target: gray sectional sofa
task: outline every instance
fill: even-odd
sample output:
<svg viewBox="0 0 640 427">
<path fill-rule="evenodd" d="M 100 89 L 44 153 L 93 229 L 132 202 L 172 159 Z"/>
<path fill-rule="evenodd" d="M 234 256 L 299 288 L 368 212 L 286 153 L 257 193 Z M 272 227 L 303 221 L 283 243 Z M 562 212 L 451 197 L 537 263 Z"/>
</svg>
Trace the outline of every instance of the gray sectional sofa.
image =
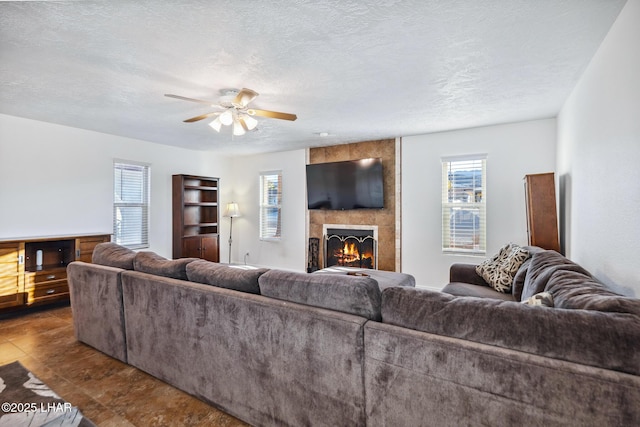
<svg viewBox="0 0 640 427">
<path fill-rule="evenodd" d="M 532 255 L 523 274 L 527 292 L 540 287 L 554 293 L 556 308 L 529 306 L 514 300 L 460 296 L 414 288 L 412 277 L 403 274 L 362 276 L 338 273 L 311 274 L 228 266 L 195 259 L 166 260 L 148 252 L 133 253 L 110 242 L 97 246 L 92 263 L 72 262 L 68 268 L 74 324 L 77 339 L 140 369 L 256 426 L 325 426 L 592 425 L 638 425 L 640 421 L 640 300 L 619 296 L 608 291 L 581 268 L 551 250 Z"/>
</svg>

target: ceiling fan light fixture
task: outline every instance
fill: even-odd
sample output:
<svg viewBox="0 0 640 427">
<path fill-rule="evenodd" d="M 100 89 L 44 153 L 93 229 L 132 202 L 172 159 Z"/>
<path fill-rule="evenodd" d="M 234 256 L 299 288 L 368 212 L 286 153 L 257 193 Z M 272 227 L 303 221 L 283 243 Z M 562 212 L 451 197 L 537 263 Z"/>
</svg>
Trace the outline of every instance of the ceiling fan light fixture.
<svg viewBox="0 0 640 427">
<path fill-rule="evenodd" d="M 220 91 L 221 95 L 218 104 L 213 104 L 208 101 L 171 94 L 165 94 L 167 97 L 210 105 L 211 107 L 220 109 L 217 111 L 213 111 L 183 120 L 186 124 L 200 121 L 208 118 L 212 116 L 216 116 L 214 120 L 209 123 L 210 127 L 220 133 L 222 126 L 232 126 L 233 135 L 239 136 L 256 129 L 258 122 L 253 116 L 258 116 L 266 118 L 295 121 L 298 117 L 294 114 L 268 110 L 248 108 L 248 104 L 258 96 L 257 92 L 247 88 L 241 90 L 233 89 L 224 89 Z"/>
<path fill-rule="evenodd" d="M 228 109 L 225 111 L 218 117 L 221 123 L 221 124 L 226 126 L 231 125 L 234 121 L 234 119 L 233 114 L 231 109 Z"/>
<path fill-rule="evenodd" d="M 241 120 L 235 120 L 233 123 L 233 135 L 237 136 L 241 136 L 245 134 L 245 130 L 242 125 L 240 121 Z"/>
<path fill-rule="evenodd" d="M 258 121 L 252 117 L 248 115 L 244 114 L 243 116 L 242 114 L 242 119 L 243 119 L 247 129 L 250 130 L 252 130 L 257 126 L 258 122 Z"/>
<path fill-rule="evenodd" d="M 220 132 L 220 131 L 222 124 L 220 118 L 221 117 L 216 117 L 216 119 L 209 123 L 209 126 L 218 132 Z"/>
</svg>

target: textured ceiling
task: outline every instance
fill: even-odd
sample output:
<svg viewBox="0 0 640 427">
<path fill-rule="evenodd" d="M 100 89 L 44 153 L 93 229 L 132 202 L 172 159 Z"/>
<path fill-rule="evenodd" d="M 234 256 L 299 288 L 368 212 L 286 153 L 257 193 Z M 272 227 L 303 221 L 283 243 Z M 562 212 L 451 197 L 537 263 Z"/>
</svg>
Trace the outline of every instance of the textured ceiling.
<svg viewBox="0 0 640 427">
<path fill-rule="evenodd" d="M 622 8 L 626 0 L 379 0 L 357 1 L 280 0 L 260 1 L 234 0 L 0 2 L 0 113 L 188 148 L 219 151 L 224 154 L 246 154 L 395 137 L 555 116 Z M 214 110 L 205 105 L 163 97 L 166 92 L 216 102 L 222 89 L 248 87 L 260 93 L 251 107 L 294 113 L 299 117 L 295 122 L 261 118 L 257 130 L 235 138 L 227 127 L 219 135 L 203 121 L 187 124 L 181 120 Z"/>
</svg>

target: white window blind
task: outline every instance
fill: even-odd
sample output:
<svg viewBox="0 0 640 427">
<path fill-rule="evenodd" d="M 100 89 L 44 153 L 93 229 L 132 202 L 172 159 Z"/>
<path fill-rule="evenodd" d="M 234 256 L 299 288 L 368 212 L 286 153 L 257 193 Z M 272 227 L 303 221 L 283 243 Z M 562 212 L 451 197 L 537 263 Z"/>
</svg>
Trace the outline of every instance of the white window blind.
<svg viewBox="0 0 640 427">
<path fill-rule="evenodd" d="M 114 194 L 113 217 L 113 233 L 115 242 L 132 249 L 148 248 L 149 188 L 149 178 L 150 170 L 149 165 L 119 162 L 117 160 L 114 164 Z"/>
<path fill-rule="evenodd" d="M 281 171 L 275 171 L 271 172 L 264 172 L 260 174 L 260 238 L 265 240 L 268 239 L 279 239 L 281 236 L 281 211 L 282 189 L 282 175 Z"/>
<path fill-rule="evenodd" d="M 486 250 L 486 155 L 479 156 L 442 158 L 442 251 L 449 253 L 461 253 L 484 254 Z"/>
</svg>

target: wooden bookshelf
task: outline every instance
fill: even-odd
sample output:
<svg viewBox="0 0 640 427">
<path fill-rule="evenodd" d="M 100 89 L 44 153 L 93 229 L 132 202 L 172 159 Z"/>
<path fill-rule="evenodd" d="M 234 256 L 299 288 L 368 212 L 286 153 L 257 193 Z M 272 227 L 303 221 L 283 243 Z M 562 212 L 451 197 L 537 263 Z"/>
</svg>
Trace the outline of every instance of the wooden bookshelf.
<svg viewBox="0 0 640 427">
<path fill-rule="evenodd" d="M 218 178 L 189 175 L 172 175 L 173 247 L 173 258 L 195 257 L 217 262 L 219 261 L 219 196 L 218 188 L 219 182 Z"/>
</svg>

